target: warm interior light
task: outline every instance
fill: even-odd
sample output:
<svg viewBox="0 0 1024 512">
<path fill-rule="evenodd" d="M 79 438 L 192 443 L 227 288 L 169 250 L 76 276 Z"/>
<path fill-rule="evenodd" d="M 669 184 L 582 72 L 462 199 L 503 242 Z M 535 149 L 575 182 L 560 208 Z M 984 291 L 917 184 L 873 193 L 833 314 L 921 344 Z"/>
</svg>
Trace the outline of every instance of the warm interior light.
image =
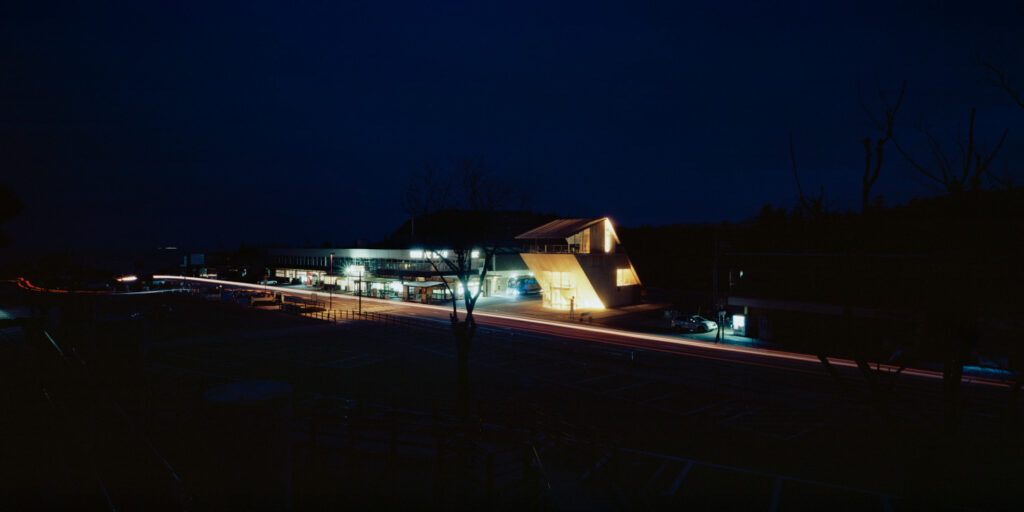
<svg viewBox="0 0 1024 512">
<path fill-rule="evenodd" d="M 613 231 L 612 226 L 609 220 L 605 218 L 604 243 L 605 253 L 610 253 L 612 250 L 612 241 Z"/>
<path fill-rule="evenodd" d="M 639 284 L 639 280 L 634 272 L 631 268 L 618 268 L 616 271 L 616 286 L 630 286 Z"/>
</svg>

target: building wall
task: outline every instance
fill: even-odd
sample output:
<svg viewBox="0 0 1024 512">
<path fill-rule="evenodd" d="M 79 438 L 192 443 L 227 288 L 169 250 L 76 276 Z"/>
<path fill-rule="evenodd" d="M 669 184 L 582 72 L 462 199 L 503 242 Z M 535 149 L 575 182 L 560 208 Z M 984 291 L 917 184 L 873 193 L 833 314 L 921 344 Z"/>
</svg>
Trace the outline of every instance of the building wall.
<svg viewBox="0 0 1024 512">
<path fill-rule="evenodd" d="M 609 307 L 619 307 L 636 303 L 639 297 L 639 285 L 617 286 L 617 269 L 628 269 L 636 276 L 627 255 L 619 253 L 566 254 L 532 253 L 523 253 L 522 257 L 543 289 L 545 294 L 549 294 L 552 289 L 549 272 L 568 272 L 574 276 L 577 290 L 576 307 L 581 309 L 592 308 L 602 309 Z"/>
<path fill-rule="evenodd" d="M 589 308 L 602 309 L 606 306 L 601 300 L 588 278 L 586 273 L 574 254 L 523 253 L 522 257 L 544 291 L 546 305 L 550 301 L 552 286 L 549 272 L 565 272 L 571 274 L 576 284 L 575 307 L 579 309 L 585 309 Z M 555 306 L 565 308 L 565 305 Z"/>
<path fill-rule="evenodd" d="M 636 303 L 639 297 L 639 285 L 623 286 L 617 286 L 617 269 L 629 269 L 635 277 L 635 272 L 626 254 L 618 253 L 592 253 L 577 255 L 580 265 L 605 307 L 619 307 Z M 602 250 L 604 242 L 601 238 Z"/>
</svg>

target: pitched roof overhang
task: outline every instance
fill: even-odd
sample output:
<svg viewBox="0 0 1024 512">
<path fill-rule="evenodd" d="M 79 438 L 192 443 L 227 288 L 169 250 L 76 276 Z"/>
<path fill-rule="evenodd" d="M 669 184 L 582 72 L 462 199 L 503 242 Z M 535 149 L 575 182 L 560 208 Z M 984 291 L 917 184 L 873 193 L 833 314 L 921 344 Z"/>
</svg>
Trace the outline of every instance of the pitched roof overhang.
<svg viewBox="0 0 1024 512">
<path fill-rule="evenodd" d="M 595 224 L 597 224 L 607 219 L 606 217 L 594 219 L 561 219 L 555 220 L 515 237 L 516 240 L 535 239 L 551 239 L 566 238 L 574 235 Z"/>
</svg>

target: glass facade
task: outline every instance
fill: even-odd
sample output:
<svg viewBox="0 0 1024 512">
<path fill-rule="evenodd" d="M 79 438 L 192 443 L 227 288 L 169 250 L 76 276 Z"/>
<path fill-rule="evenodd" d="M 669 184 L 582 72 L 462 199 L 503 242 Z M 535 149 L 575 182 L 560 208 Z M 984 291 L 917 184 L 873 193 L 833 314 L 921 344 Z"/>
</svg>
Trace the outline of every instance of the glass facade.
<svg viewBox="0 0 1024 512">
<path fill-rule="evenodd" d="M 568 309 L 577 296 L 577 283 L 573 272 L 545 271 L 550 290 L 546 291 L 543 296 L 544 301 L 543 306 L 558 309 Z"/>
<path fill-rule="evenodd" d="M 585 254 L 591 253 L 590 252 L 591 229 L 588 228 L 567 238 L 569 252 Z"/>
</svg>

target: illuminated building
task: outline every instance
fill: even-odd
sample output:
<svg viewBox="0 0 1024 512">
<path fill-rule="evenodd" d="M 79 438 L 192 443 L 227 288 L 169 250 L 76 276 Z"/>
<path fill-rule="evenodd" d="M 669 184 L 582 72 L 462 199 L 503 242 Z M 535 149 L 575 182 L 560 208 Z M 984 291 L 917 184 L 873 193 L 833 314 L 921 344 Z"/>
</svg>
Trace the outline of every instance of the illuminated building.
<svg viewBox="0 0 1024 512">
<path fill-rule="evenodd" d="M 372 297 L 396 298 L 425 303 L 450 299 L 452 290 L 460 300 L 465 292 L 458 281 L 442 261 L 441 257 L 454 257 L 449 251 L 439 250 L 435 253 L 428 250 L 417 249 L 329 248 L 315 249 L 275 248 L 268 251 L 268 265 L 271 279 L 284 283 L 302 284 L 318 288 L 332 288 L 336 292 L 359 293 Z M 529 272 L 517 252 L 500 251 L 486 262 L 480 249 L 470 252 L 471 267 L 476 273 L 485 264 L 488 271 L 483 284 L 482 296 L 507 294 L 507 286 L 511 279 Z M 470 292 L 475 293 L 482 286 L 475 277 L 469 283 Z"/>
<path fill-rule="evenodd" d="M 640 282 L 633 266 L 624 251 L 609 219 L 605 217 L 596 219 L 563 219 L 555 220 L 515 237 L 525 245 L 521 257 L 542 287 L 544 306 L 559 309 L 603 309 L 609 307 L 617 307 L 636 303 L 639 298 Z"/>
</svg>

